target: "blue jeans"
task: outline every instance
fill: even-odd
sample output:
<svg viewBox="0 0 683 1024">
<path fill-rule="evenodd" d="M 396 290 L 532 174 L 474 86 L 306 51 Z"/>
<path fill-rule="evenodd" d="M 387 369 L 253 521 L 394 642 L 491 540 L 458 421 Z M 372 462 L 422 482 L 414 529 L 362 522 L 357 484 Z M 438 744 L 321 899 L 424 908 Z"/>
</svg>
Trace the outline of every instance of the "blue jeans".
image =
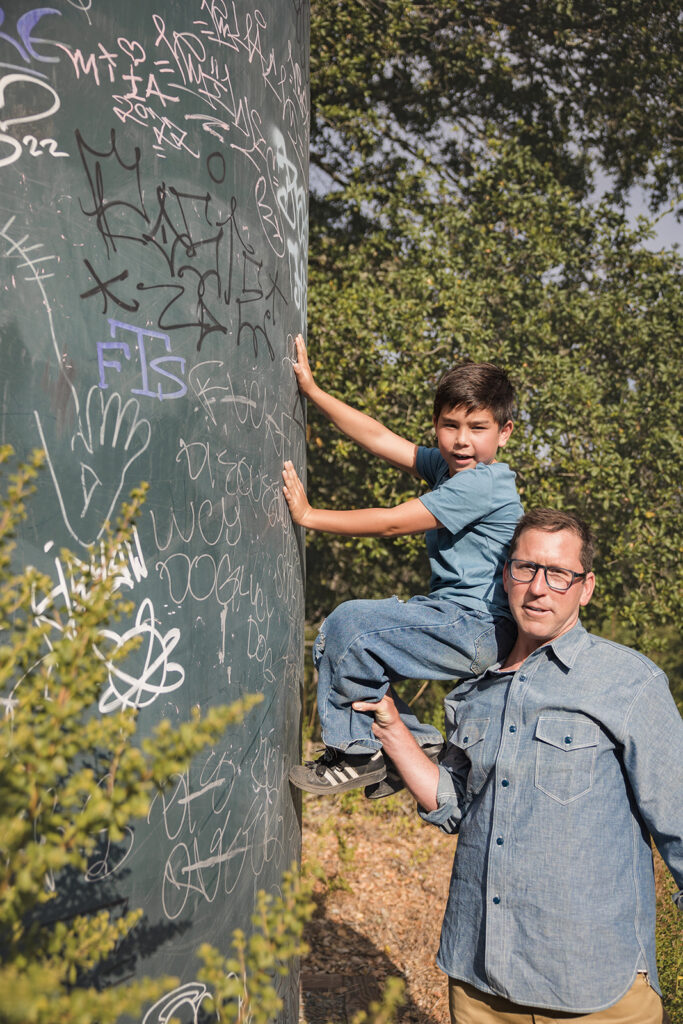
<svg viewBox="0 0 683 1024">
<path fill-rule="evenodd" d="M 342 603 L 325 619 L 313 648 L 313 659 L 318 672 L 318 707 L 324 745 L 352 753 L 372 752 L 382 746 L 372 732 L 373 715 L 355 711 L 350 705 L 356 700 L 379 701 L 395 681 L 408 678 L 450 680 L 472 678 L 503 658 L 512 647 L 516 628 L 511 620 L 462 607 L 454 601 L 418 596 L 404 602 L 395 597 L 382 600 L 356 600 Z M 436 728 L 421 723 L 408 706 L 391 691 L 401 717 L 421 746 L 442 742 L 443 737 Z"/>
</svg>

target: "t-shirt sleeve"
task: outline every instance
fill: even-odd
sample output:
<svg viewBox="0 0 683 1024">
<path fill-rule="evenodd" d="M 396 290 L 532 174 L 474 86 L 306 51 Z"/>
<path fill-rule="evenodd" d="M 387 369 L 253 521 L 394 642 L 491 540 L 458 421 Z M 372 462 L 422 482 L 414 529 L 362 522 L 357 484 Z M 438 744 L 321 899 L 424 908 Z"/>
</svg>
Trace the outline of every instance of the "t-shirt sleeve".
<svg viewBox="0 0 683 1024">
<path fill-rule="evenodd" d="M 419 476 L 432 488 L 436 487 L 440 480 L 447 476 L 448 471 L 446 463 L 438 448 L 431 448 L 424 446 L 418 446 L 416 462 L 416 469 Z"/>
<path fill-rule="evenodd" d="M 499 487 L 502 481 L 496 480 L 496 499 L 494 503 L 494 482 L 492 467 L 481 464 L 474 469 L 462 471 L 449 478 L 433 491 L 420 497 L 424 505 L 445 528 L 455 534 L 489 514 L 493 508 L 500 505 Z"/>
</svg>

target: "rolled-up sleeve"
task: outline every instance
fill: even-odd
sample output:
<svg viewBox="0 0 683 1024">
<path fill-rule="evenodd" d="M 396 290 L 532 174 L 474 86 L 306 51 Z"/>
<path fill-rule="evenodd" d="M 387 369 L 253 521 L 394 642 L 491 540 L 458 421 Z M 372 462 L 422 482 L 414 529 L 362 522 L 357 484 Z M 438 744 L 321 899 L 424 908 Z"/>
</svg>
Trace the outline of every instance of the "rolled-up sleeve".
<svg viewBox="0 0 683 1024">
<path fill-rule="evenodd" d="M 464 812 L 464 802 L 461 782 L 457 773 L 442 765 L 439 769 L 439 780 L 437 788 L 437 796 L 438 806 L 434 811 L 428 812 L 418 806 L 418 812 L 424 821 L 440 828 L 447 834 L 457 834 Z"/>
</svg>

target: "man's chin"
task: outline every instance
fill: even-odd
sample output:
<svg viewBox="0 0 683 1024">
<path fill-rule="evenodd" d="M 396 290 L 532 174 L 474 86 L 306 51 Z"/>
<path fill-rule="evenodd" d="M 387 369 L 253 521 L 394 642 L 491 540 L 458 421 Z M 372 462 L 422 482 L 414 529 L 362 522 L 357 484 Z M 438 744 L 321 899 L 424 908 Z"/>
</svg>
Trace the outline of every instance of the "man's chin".
<svg viewBox="0 0 683 1024">
<path fill-rule="evenodd" d="M 550 611 L 541 609 L 524 609 L 523 616 L 523 630 L 537 638 L 552 635 L 552 614 Z"/>
</svg>

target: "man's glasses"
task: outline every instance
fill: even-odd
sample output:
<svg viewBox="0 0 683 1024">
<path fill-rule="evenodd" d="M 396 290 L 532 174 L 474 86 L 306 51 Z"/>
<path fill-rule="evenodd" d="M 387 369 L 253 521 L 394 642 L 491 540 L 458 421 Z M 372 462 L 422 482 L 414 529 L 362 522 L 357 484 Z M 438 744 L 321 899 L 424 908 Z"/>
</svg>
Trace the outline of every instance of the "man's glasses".
<svg viewBox="0 0 683 1024">
<path fill-rule="evenodd" d="M 585 579 L 587 572 L 578 573 L 568 569 L 560 567 L 543 565 L 532 561 L 526 561 L 514 558 L 507 560 L 511 577 L 517 582 L 529 583 L 533 581 L 538 571 L 543 570 L 546 583 L 549 588 L 555 591 L 563 592 L 569 590 L 577 579 Z"/>
</svg>

